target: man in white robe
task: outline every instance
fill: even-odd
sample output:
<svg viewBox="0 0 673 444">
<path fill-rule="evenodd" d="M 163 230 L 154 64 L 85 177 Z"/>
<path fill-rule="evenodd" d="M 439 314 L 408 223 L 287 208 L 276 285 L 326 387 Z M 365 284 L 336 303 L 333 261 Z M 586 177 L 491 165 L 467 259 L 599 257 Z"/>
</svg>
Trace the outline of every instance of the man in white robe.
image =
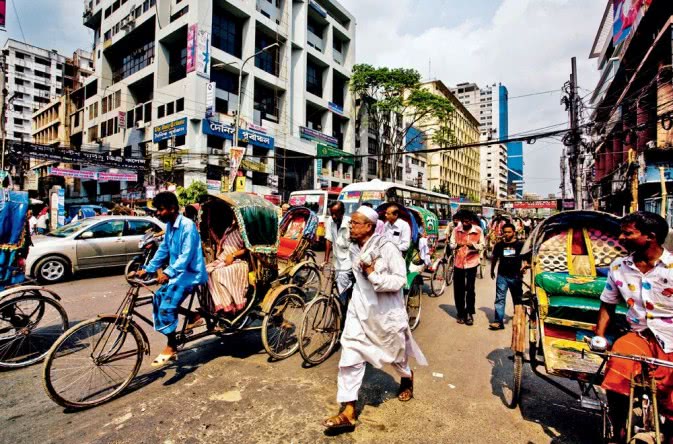
<svg viewBox="0 0 673 444">
<path fill-rule="evenodd" d="M 388 239 L 374 233 L 378 216 L 375 210 L 362 206 L 351 216 L 351 260 L 356 281 L 348 308 L 344 330 L 341 339 L 342 352 L 339 364 L 337 401 L 345 404 L 344 410 L 336 416 L 326 419 L 322 424 L 329 430 L 352 428 L 355 424 L 355 405 L 364 376 L 366 362 L 379 369 L 385 364 L 391 364 L 402 378 L 398 398 L 402 401 L 409 401 L 413 396 L 413 374 L 408 363 L 408 357 L 414 357 L 419 365 L 427 365 L 427 361 L 412 336 L 409 327 L 403 291 L 406 281 L 406 269 L 405 262 L 397 246 Z"/>
</svg>

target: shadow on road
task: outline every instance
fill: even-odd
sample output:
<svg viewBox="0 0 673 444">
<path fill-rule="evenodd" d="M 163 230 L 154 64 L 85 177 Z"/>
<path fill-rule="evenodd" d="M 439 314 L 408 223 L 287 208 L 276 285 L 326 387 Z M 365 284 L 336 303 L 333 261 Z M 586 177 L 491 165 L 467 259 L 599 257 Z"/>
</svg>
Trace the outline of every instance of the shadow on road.
<svg viewBox="0 0 673 444">
<path fill-rule="evenodd" d="M 566 394 L 548 385 L 531 370 L 528 364 L 524 363 L 521 394 L 519 409 L 524 420 L 538 424 L 553 444 L 570 443 L 587 443 L 600 442 L 600 418 L 580 408 L 576 399 L 572 399 Z M 505 394 L 505 389 L 511 390 L 513 382 L 513 367 L 512 352 L 510 348 L 501 348 L 492 351 L 487 357 L 492 366 L 491 381 L 492 394 L 500 398 L 504 406 L 509 407 Z M 539 370 L 544 372 L 544 366 Z"/>
<path fill-rule="evenodd" d="M 457 312 L 454 305 L 442 304 L 438 306 L 447 314 L 451 317 L 455 319 L 457 319 Z"/>
</svg>

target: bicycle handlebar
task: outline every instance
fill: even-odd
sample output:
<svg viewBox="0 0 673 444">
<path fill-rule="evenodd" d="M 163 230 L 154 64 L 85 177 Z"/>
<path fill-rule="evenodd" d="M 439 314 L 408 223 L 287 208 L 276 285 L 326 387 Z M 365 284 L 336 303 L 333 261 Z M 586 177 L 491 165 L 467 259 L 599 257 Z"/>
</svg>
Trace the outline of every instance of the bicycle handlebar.
<svg viewBox="0 0 673 444">
<path fill-rule="evenodd" d="M 149 279 L 145 279 L 131 278 L 127 279 L 130 284 L 134 284 L 140 286 L 148 286 L 155 285 L 158 281 L 156 277 L 154 277 Z"/>
<path fill-rule="evenodd" d="M 673 368 L 673 362 L 650 357 L 643 356 L 637 355 L 626 355 L 605 351 L 583 350 L 585 351 L 602 357 L 606 359 L 615 358 L 628 360 L 636 362 L 645 363 L 651 365 L 660 366 L 668 368 Z"/>
</svg>

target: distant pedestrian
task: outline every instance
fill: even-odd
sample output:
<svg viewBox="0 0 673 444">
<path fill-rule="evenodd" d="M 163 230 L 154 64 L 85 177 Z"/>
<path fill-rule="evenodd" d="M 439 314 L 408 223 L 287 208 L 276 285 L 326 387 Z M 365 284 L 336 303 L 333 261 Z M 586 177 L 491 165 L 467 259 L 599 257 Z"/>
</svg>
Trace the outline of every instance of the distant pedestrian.
<svg viewBox="0 0 673 444">
<path fill-rule="evenodd" d="M 510 291 L 514 305 L 521 304 L 522 290 L 522 266 L 523 260 L 520 253 L 523 247 L 523 242 L 516 239 L 514 224 L 507 223 L 502 227 L 503 239 L 494 245 L 491 267 L 491 278 L 496 280 L 496 293 L 494 309 L 495 312 L 493 321 L 489 325 L 489 329 L 494 330 L 499 330 L 504 328 L 504 318 L 505 312 L 507 291 Z M 496 274 L 496 265 L 497 267 L 497 277 Z"/>
<path fill-rule="evenodd" d="M 36 234 L 37 232 L 37 219 L 34 215 L 32 209 L 31 211 L 29 208 L 27 217 L 29 226 L 29 231 L 31 236 Z"/>
<path fill-rule="evenodd" d="M 460 225 L 453 230 L 450 241 L 450 247 L 454 254 L 454 296 L 457 313 L 457 323 L 471 326 L 474 322 L 473 316 L 475 312 L 475 283 L 477 271 L 481 260 L 480 254 L 484 247 L 484 236 L 482 230 L 475 224 L 476 216 L 473 212 L 466 210 L 459 210 L 454 217 L 460 221 Z"/>
<path fill-rule="evenodd" d="M 37 218 L 37 233 L 40 234 L 45 234 L 48 229 L 48 225 L 49 209 L 50 208 L 46 207 L 42 209 Z"/>
</svg>

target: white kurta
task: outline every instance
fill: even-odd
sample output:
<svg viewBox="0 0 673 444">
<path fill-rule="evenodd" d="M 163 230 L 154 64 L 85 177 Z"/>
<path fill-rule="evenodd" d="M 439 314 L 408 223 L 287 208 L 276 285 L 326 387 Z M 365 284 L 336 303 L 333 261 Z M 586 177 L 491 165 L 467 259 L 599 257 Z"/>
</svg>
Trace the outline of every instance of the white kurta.
<svg viewBox="0 0 673 444">
<path fill-rule="evenodd" d="M 403 289 L 406 283 L 406 267 L 404 259 L 396 246 L 390 241 L 375 234 L 367 242 L 362 250 L 355 242 L 351 247 L 351 258 L 356 281 L 348 308 L 344 330 L 341 339 L 342 351 L 339 367 L 349 367 L 367 362 L 379 369 L 385 364 L 404 362 L 410 357 L 414 357 L 419 365 L 427 365 L 427 361 L 412 336 L 408 324 L 408 318 L 403 293 Z M 375 264 L 375 270 L 367 277 L 361 270 L 361 258 L 371 257 Z"/>
</svg>

